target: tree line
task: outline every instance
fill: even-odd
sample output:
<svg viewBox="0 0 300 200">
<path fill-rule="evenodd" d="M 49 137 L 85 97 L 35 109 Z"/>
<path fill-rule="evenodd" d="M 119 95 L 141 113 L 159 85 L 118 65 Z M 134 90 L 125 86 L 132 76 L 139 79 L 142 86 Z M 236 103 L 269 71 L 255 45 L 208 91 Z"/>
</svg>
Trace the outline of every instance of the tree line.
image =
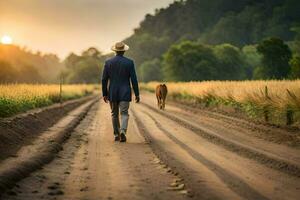
<svg viewBox="0 0 300 200">
<path fill-rule="evenodd" d="M 100 83 L 101 76 L 101 72 L 103 68 L 104 63 L 107 58 L 112 56 L 112 54 L 102 54 L 98 49 L 94 47 L 91 47 L 81 53 L 81 55 L 77 55 L 73 53 L 66 57 L 64 61 L 65 69 L 63 72 L 63 76 L 65 80 L 65 82 L 70 83 Z"/>
<path fill-rule="evenodd" d="M 282 40 L 278 38 L 269 38 L 256 45 L 247 45 L 241 48 L 228 43 L 217 45 L 205 45 L 198 41 L 185 40 L 173 45 L 164 53 L 160 57 L 145 61 L 138 67 L 139 79 L 146 82 L 151 81 L 190 81 L 213 80 L 234 80 L 267 79 L 300 78 L 300 37 L 298 34 L 293 43 L 295 53 L 293 53 L 290 47 Z M 4 57 L 3 46 L 0 50 L 0 68 L 0 83 L 57 83 L 63 77 L 65 83 L 99 83 L 101 77 L 104 61 L 114 54 L 103 54 L 97 49 L 93 47 L 89 48 L 78 55 L 74 53 L 69 54 L 62 63 L 55 55 L 41 55 L 40 53 L 34 54 L 15 46 L 8 50 L 7 49 Z"/>
<path fill-rule="evenodd" d="M 138 76 L 141 81 L 164 80 L 173 81 L 228 80 L 300 78 L 300 3 L 296 0 L 180 0 L 172 3 L 167 8 L 157 9 L 153 15 L 147 14 L 138 27 L 134 30 L 134 34 L 123 41 L 131 47 L 126 55 L 135 60 Z M 88 49 L 79 54 L 71 53 L 61 62 L 56 55 L 50 54 L 33 53 L 25 49 L 12 45 L 0 45 L 0 83 L 17 82 L 58 82 L 62 74 L 66 83 L 100 83 L 101 73 L 104 61 L 113 54 L 104 54 L 94 47 Z"/>
<path fill-rule="evenodd" d="M 125 40 L 132 48 L 127 54 L 136 61 L 141 80 L 145 81 L 158 80 L 186 81 L 191 80 L 213 80 L 217 79 L 226 80 L 286 78 L 298 78 L 299 49 L 300 3 L 296 0 L 213 0 L 184 0 L 176 1 L 165 8 L 156 10 L 154 15 L 147 14 L 139 27 L 134 30 L 134 34 Z"/>
<path fill-rule="evenodd" d="M 0 44 L 0 83 L 49 83 L 57 82 L 57 77 L 63 67 L 63 65 L 57 56 L 53 54 L 43 54 L 39 52 L 33 53 L 25 48 L 21 48 L 15 45 L 6 45 Z"/>
<path fill-rule="evenodd" d="M 294 57 L 288 45 L 282 40 L 278 38 L 269 38 L 256 45 L 249 45 L 245 46 L 241 49 L 231 44 L 211 45 L 204 45 L 199 42 L 186 40 L 171 46 L 161 58 L 156 58 L 152 60 L 144 62 L 139 69 L 141 79 L 146 82 L 155 80 L 160 81 L 164 80 L 171 81 L 191 81 L 214 80 L 230 80 L 273 79 L 300 78 L 300 53 L 294 53 Z"/>
<path fill-rule="evenodd" d="M 62 80 L 65 83 L 99 83 L 100 81 L 102 68 L 104 63 L 107 58 L 113 56 L 110 54 L 104 55 L 97 49 L 93 47 L 86 49 L 79 55 L 73 53 L 69 54 L 62 62 L 55 54 L 43 54 L 39 52 L 34 53 L 24 48 L 14 45 L 4 45 L 0 44 L 0 83 L 4 84 L 7 83 L 58 83 Z"/>
</svg>

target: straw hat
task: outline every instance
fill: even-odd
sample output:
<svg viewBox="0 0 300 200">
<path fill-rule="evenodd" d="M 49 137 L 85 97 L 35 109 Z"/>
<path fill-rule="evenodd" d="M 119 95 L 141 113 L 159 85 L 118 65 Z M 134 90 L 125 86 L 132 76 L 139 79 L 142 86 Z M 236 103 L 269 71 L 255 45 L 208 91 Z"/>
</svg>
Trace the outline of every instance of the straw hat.
<svg viewBox="0 0 300 200">
<path fill-rule="evenodd" d="M 125 51 L 129 50 L 129 46 L 122 42 L 118 42 L 110 48 L 112 49 L 110 50 L 115 51 Z"/>
</svg>

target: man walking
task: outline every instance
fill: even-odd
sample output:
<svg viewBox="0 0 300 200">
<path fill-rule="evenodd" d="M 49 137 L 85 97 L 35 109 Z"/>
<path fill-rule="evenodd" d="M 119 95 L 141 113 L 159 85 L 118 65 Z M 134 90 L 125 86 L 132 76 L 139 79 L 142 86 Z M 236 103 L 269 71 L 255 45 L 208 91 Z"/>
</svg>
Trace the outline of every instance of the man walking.
<svg viewBox="0 0 300 200">
<path fill-rule="evenodd" d="M 135 95 L 135 100 L 137 104 L 140 100 L 139 95 L 139 90 L 138 83 L 135 70 L 134 63 L 131 59 L 124 57 L 124 53 L 130 48 L 122 42 L 117 42 L 111 49 L 116 52 L 116 56 L 106 61 L 104 67 L 102 77 L 102 87 L 103 99 L 107 104 L 109 100 L 111 109 L 112 121 L 114 132 L 115 141 L 126 142 L 126 134 L 128 123 L 129 116 L 128 114 L 129 104 L 131 100 L 131 92 L 130 79 Z M 119 111 L 121 115 L 121 126 L 119 119 Z M 109 81 L 109 86 L 107 85 Z"/>
</svg>

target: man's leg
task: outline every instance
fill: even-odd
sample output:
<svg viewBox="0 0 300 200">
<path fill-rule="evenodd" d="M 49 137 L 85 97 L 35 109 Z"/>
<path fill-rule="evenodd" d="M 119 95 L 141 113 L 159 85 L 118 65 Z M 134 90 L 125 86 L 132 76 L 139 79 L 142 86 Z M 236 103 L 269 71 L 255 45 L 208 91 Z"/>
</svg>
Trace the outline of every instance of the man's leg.
<svg viewBox="0 0 300 200">
<path fill-rule="evenodd" d="M 112 119 L 112 123 L 114 131 L 114 136 L 117 137 L 118 137 L 120 133 L 120 129 L 119 114 L 119 102 L 110 102 L 111 112 Z"/>
<path fill-rule="evenodd" d="M 121 140 L 119 141 L 124 142 L 126 141 L 126 139 L 125 135 L 127 130 L 129 117 L 128 111 L 129 107 L 129 102 L 123 101 L 122 100 L 119 104 L 121 116 L 121 126 L 120 128 Z"/>
</svg>

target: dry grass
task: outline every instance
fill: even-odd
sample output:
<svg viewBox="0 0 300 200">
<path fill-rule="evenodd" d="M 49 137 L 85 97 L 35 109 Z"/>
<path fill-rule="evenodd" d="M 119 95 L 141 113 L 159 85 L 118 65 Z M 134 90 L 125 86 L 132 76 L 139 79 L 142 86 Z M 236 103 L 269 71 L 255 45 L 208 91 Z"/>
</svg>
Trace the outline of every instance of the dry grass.
<svg viewBox="0 0 300 200">
<path fill-rule="evenodd" d="M 7 85 L 0 85 L 0 117 L 6 117 L 21 112 L 31 109 L 49 105 L 60 101 L 60 89 L 59 85 L 27 84 L 9 84 Z M 96 86 L 92 85 L 87 85 L 84 84 L 80 85 L 63 85 L 62 100 L 67 100 L 81 97 L 89 94 L 93 92 Z"/>
<path fill-rule="evenodd" d="M 169 92 L 169 96 L 188 100 L 196 102 L 205 102 L 214 101 L 214 103 L 246 105 L 255 105 L 256 108 L 263 108 L 268 107 L 275 110 L 284 112 L 288 109 L 291 109 L 296 112 L 300 112 L 300 80 L 284 80 L 280 81 L 273 80 L 269 81 L 218 81 L 196 82 L 187 82 L 167 83 Z M 153 91 L 158 83 L 158 82 L 142 83 L 141 88 Z M 266 93 L 266 86 L 267 88 L 267 96 Z"/>
<path fill-rule="evenodd" d="M 283 81 L 218 81 L 196 82 L 187 82 L 167 83 L 169 94 L 184 94 L 202 98 L 209 96 L 213 96 L 219 98 L 233 100 L 237 102 L 244 103 L 251 102 L 260 105 L 271 104 L 275 107 L 282 108 L 286 107 L 288 105 L 292 105 L 300 108 L 300 80 L 290 81 L 285 80 Z M 154 90 L 158 82 L 151 82 L 146 84 L 142 84 L 142 87 Z M 268 89 L 268 98 L 266 98 L 265 91 L 266 85 Z"/>
</svg>

